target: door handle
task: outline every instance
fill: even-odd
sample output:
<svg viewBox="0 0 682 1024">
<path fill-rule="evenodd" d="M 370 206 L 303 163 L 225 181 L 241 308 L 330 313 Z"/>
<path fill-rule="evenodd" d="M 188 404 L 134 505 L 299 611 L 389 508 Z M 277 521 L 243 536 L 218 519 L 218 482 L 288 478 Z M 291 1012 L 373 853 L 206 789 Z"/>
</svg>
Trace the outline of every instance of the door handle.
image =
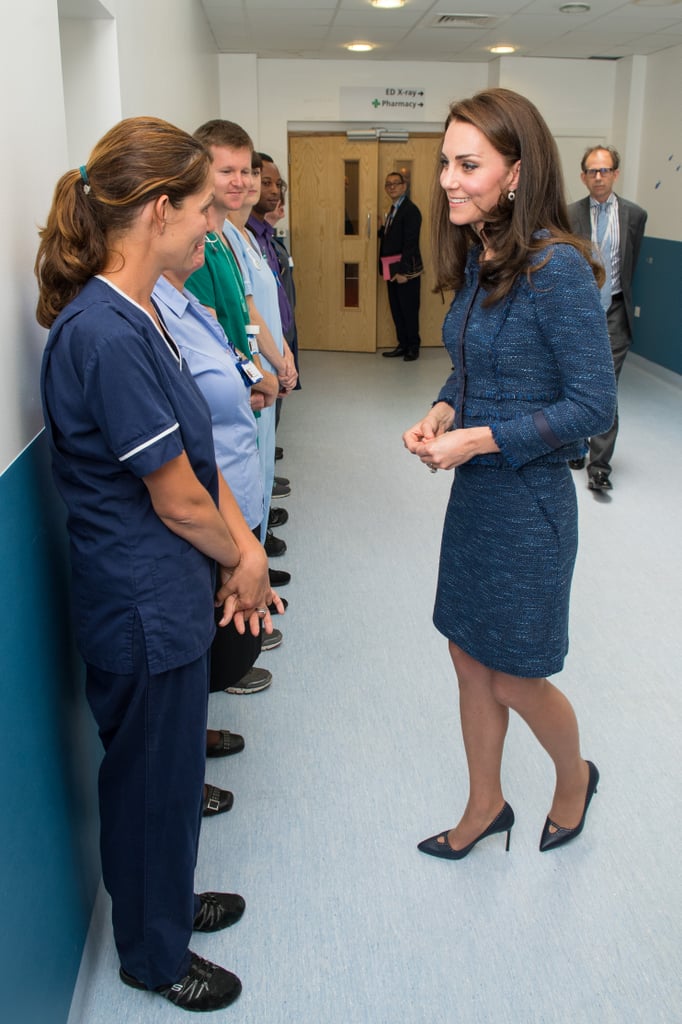
<svg viewBox="0 0 682 1024">
<path fill-rule="evenodd" d="M 367 240 L 371 239 L 371 225 L 372 217 L 371 212 L 368 212 L 367 217 Z"/>
</svg>

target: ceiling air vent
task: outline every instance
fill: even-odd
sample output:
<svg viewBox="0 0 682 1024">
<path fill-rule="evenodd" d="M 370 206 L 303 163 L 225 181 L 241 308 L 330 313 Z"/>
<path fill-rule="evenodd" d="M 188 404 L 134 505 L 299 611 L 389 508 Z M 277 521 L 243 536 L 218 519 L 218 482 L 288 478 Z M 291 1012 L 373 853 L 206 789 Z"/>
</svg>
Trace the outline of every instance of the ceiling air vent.
<svg viewBox="0 0 682 1024">
<path fill-rule="evenodd" d="M 497 19 L 495 16 L 484 14 L 471 14 L 467 13 L 449 14 L 443 13 L 435 17 L 431 23 L 430 27 L 445 28 L 479 28 L 488 27 L 494 24 Z"/>
</svg>

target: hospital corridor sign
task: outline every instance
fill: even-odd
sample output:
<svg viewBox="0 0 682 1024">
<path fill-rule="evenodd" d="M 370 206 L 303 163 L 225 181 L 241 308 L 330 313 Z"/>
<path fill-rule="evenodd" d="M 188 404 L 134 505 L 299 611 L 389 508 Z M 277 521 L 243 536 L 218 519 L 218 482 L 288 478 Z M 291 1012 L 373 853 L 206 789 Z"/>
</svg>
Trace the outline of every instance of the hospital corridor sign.
<svg viewBox="0 0 682 1024">
<path fill-rule="evenodd" d="M 396 85 L 377 87 L 341 87 L 340 92 L 340 116 L 342 120 L 361 119 L 365 120 L 375 118 L 379 115 L 384 119 L 404 120 L 407 116 L 411 120 L 418 120 L 424 118 L 425 102 L 425 90 L 421 88 Z"/>
</svg>

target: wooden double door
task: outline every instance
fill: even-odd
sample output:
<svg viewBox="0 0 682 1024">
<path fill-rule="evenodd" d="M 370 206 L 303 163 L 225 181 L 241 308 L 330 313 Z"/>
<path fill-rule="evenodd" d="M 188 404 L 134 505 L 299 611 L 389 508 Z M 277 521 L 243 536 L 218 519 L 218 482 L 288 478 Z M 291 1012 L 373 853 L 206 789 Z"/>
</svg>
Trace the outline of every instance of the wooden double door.
<svg viewBox="0 0 682 1024">
<path fill-rule="evenodd" d="M 442 321 L 446 310 L 440 295 L 432 295 L 434 282 L 429 238 L 431 196 L 440 150 L 440 135 L 415 135 L 406 142 L 353 141 L 343 134 L 290 133 L 289 140 L 289 165 L 291 246 L 297 286 L 296 318 L 301 349 L 371 352 L 396 345 L 385 284 L 378 274 L 378 228 L 390 205 L 383 188 L 386 174 L 398 170 L 409 179 L 409 195 L 422 212 L 421 248 L 425 269 L 422 279 L 420 330 L 423 345 L 440 345 Z"/>
</svg>

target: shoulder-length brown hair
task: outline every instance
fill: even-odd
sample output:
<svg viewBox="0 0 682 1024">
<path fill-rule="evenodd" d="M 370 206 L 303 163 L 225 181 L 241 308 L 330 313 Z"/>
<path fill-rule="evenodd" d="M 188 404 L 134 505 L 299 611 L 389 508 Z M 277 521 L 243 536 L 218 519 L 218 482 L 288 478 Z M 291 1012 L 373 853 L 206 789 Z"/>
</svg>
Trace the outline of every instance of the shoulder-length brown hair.
<svg viewBox="0 0 682 1024">
<path fill-rule="evenodd" d="M 65 173 L 57 184 L 46 225 L 40 232 L 40 242 L 35 266 L 40 291 L 36 314 L 39 324 L 49 328 L 64 307 L 77 295 L 88 280 L 105 267 L 111 236 L 127 231 L 141 208 L 150 201 L 166 195 L 173 207 L 179 207 L 185 198 L 204 187 L 210 168 L 210 157 L 201 142 L 165 121 L 149 117 L 135 117 L 118 122 L 96 145 L 86 165 Z"/>
<path fill-rule="evenodd" d="M 452 103 L 445 125 L 445 132 L 452 121 L 463 121 L 476 127 L 511 166 L 520 160 L 519 178 L 513 201 L 504 193 L 492 210 L 481 215 L 485 245 L 494 255 L 480 264 L 480 281 L 488 292 L 486 304 L 497 302 L 507 295 L 520 274 L 529 274 L 543 262 L 530 263 L 533 256 L 555 242 L 566 242 L 579 250 L 591 265 L 597 281 L 603 281 L 603 270 L 593 257 L 589 242 L 572 235 L 568 218 L 560 159 L 555 141 L 539 111 L 528 99 L 512 91 L 498 88 L 482 91 L 473 97 Z M 450 222 L 447 198 L 439 183 L 439 175 L 434 186 L 432 232 L 433 257 L 436 274 L 436 290 L 459 289 L 462 284 L 468 251 L 479 238 L 472 226 L 455 226 Z"/>
</svg>

